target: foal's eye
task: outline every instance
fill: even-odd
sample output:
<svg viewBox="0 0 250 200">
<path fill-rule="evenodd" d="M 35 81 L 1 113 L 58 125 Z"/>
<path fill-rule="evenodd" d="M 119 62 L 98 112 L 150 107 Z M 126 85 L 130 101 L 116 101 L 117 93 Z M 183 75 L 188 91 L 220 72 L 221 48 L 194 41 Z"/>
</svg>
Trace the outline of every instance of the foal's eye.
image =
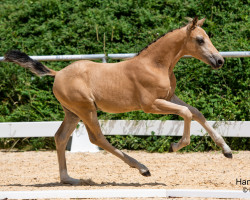
<svg viewBox="0 0 250 200">
<path fill-rule="evenodd" d="M 198 44 L 201 45 L 203 45 L 205 42 L 203 38 L 201 37 L 197 37 L 196 39 Z"/>
</svg>

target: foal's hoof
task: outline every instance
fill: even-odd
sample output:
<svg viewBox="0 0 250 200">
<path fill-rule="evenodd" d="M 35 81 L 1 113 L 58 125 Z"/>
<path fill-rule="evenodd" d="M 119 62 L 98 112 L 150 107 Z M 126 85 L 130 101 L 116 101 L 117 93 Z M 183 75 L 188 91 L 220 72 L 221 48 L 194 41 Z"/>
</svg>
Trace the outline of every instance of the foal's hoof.
<svg viewBox="0 0 250 200">
<path fill-rule="evenodd" d="M 72 185 L 81 185 L 81 180 L 77 179 L 74 179 L 69 177 L 69 178 L 61 180 L 61 184 Z"/>
<path fill-rule="evenodd" d="M 225 157 L 233 159 L 231 158 L 233 158 L 232 153 L 223 153 Z"/>
<path fill-rule="evenodd" d="M 152 176 L 151 175 L 150 171 L 145 171 L 147 172 L 143 172 L 142 175 L 146 177 Z"/>
<path fill-rule="evenodd" d="M 64 184 L 78 186 L 82 185 L 85 186 L 91 186 L 97 184 L 90 179 L 77 179 L 69 178 L 69 179 L 61 181 L 62 184 Z"/>
</svg>

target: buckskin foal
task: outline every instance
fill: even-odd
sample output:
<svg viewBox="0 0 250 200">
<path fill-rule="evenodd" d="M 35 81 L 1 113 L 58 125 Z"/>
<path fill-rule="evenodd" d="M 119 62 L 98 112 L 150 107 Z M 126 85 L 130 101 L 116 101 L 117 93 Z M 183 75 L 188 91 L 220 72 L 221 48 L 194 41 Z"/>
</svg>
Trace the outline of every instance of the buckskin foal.
<svg viewBox="0 0 250 200">
<path fill-rule="evenodd" d="M 198 121 L 206 130 L 217 145 L 221 147 L 225 156 L 232 159 L 231 150 L 220 135 L 209 125 L 203 115 L 195 108 L 187 104 L 181 100 L 174 94 L 176 86 L 176 79 L 173 71 L 174 67 L 180 58 L 185 55 L 190 55 L 210 65 L 215 69 L 221 68 L 224 62 L 222 57 L 211 42 L 208 36 L 201 27 L 205 19 L 199 20 L 195 18 L 185 26 L 168 33 L 163 36 L 143 50 L 135 57 L 129 60 L 117 63 L 97 63 L 90 61 L 78 61 L 71 64 L 58 72 L 50 69 L 21 52 L 15 50 L 7 52 L 5 56 L 5 61 L 13 62 L 31 70 L 34 73 L 40 76 L 47 75 L 55 77 L 53 88 L 54 94 L 63 107 L 65 114 L 65 118 L 55 136 L 58 157 L 61 183 L 80 184 L 80 180 L 71 178 L 68 174 L 66 164 L 65 149 L 68 139 L 81 119 L 85 125 L 91 142 L 108 151 L 121 159 L 131 167 L 137 168 L 142 175 L 147 176 L 151 176 L 148 168 L 126 154 L 112 146 L 105 138 L 101 131 L 97 116 L 97 107 L 103 111 L 113 113 L 119 113 L 137 110 L 142 110 L 147 113 L 166 114 L 175 114 L 181 116 L 184 120 L 184 130 L 183 135 L 180 141 L 171 145 L 170 151 L 176 152 L 177 151 L 190 143 L 190 125 L 192 119 Z"/>
</svg>

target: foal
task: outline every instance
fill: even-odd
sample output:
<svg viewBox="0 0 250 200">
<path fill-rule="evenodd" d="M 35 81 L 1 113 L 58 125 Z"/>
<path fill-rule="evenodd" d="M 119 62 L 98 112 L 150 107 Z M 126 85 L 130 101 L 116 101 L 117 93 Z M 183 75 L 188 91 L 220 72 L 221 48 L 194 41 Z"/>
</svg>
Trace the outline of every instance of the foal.
<svg viewBox="0 0 250 200">
<path fill-rule="evenodd" d="M 85 125 L 91 142 L 108 151 L 121 159 L 131 167 L 137 168 L 143 176 L 151 176 L 148 168 L 126 154 L 112 146 L 105 138 L 102 133 L 97 116 L 97 109 L 107 112 L 114 113 L 119 113 L 137 110 L 142 110 L 147 113 L 164 114 L 175 114 L 184 118 L 184 130 L 183 135 L 180 141 L 171 145 L 170 151 L 176 152 L 177 151 L 190 143 L 190 125 L 192 119 L 198 121 L 206 130 L 217 145 L 221 147 L 225 156 L 232 159 L 231 150 L 220 135 L 209 125 L 203 115 L 195 108 L 187 104 L 181 100 L 174 94 L 176 86 L 176 79 L 173 71 L 174 67 L 180 58 L 185 55 L 190 55 L 210 65 L 215 69 L 221 68 L 224 62 L 222 57 L 211 42 L 208 36 L 201 27 L 204 21 L 194 18 L 188 25 L 170 32 L 157 40 L 142 51 L 135 57 L 129 60 L 117 63 L 97 63 L 90 61 L 78 61 L 71 64 L 65 68 L 59 71 L 54 71 L 41 64 L 40 62 L 33 60 L 25 54 L 18 51 L 9 51 L 5 56 L 5 61 L 17 63 L 23 67 L 28 68 L 34 73 L 41 76 L 46 75 L 55 77 L 53 88 L 54 94 L 63 107 L 65 114 L 65 118 L 55 136 L 58 157 L 61 183 L 79 184 L 80 180 L 71 178 L 68 174 L 66 164 L 65 149 L 68 139 L 81 119 Z"/>
</svg>

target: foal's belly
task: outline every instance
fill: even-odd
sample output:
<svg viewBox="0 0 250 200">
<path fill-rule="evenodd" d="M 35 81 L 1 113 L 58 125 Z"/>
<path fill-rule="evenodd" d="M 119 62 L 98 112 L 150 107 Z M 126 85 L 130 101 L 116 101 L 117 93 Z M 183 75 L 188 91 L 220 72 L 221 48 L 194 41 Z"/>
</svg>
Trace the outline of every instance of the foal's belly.
<svg viewBox="0 0 250 200">
<path fill-rule="evenodd" d="M 136 101 L 125 99 L 109 100 L 105 99 L 107 100 L 99 100 L 101 101 L 96 100 L 95 103 L 98 109 L 105 112 L 112 113 L 121 113 L 133 111 L 137 110 L 141 110 L 140 104 L 139 106 L 136 102 Z"/>
</svg>

